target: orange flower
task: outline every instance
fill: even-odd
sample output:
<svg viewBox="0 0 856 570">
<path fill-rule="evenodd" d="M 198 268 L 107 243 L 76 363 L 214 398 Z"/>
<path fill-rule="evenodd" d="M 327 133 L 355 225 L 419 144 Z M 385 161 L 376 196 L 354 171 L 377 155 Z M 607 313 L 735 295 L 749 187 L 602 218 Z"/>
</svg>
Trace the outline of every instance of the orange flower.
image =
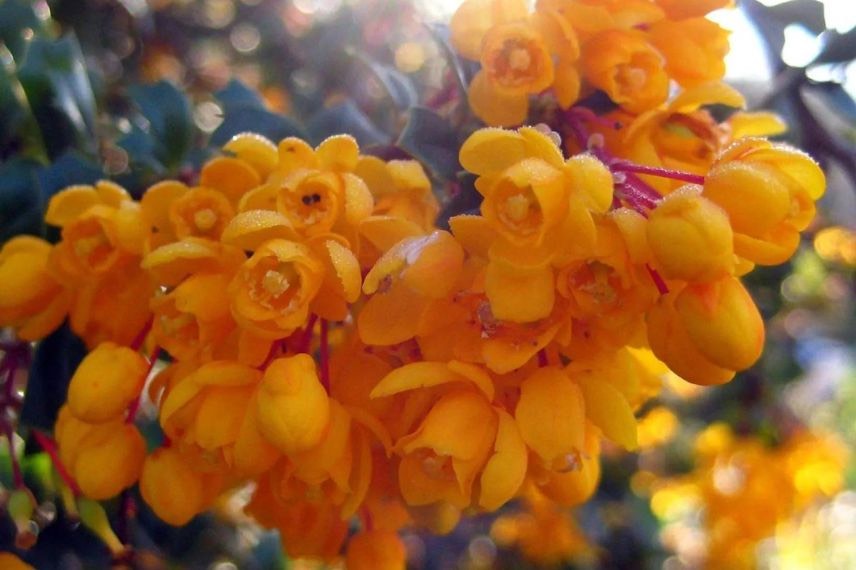
<svg viewBox="0 0 856 570">
<path fill-rule="evenodd" d="M 38 340 L 51 332 L 60 325 L 68 310 L 70 301 L 70 294 L 50 272 L 51 245 L 43 240 L 27 236 L 20 236 L 11 239 L 5 243 L 0 252 L 0 325 L 16 327 L 18 338 L 30 341 Z"/>
<path fill-rule="evenodd" d="M 725 57 L 729 50 L 728 32 L 717 24 L 704 18 L 692 18 L 675 22 L 667 20 L 654 23 L 647 31 L 649 41 L 658 49 L 665 59 L 667 73 L 682 86 L 689 87 L 721 79 L 725 73 Z"/>
<path fill-rule="evenodd" d="M 736 278 L 727 277 L 713 283 L 692 285 L 679 292 L 673 292 L 661 298 L 657 305 L 648 312 L 648 339 L 655 354 L 677 374 L 687 381 L 702 385 L 719 384 L 729 381 L 736 371 L 750 367 L 760 356 L 764 341 L 764 325 L 757 308 L 746 290 Z"/>
<path fill-rule="evenodd" d="M 733 234 L 727 214 L 715 204 L 701 195 L 701 187 L 685 186 L 664 198 L 650 214 L 647 225 L 647 237 L 657 268 L 665 278 L 699 282 L 716 280 L 734 272 Z"/>
<path fill-rule="evenodd" d="M 119 417 L 107 422 L 95 424 L 85 422 L 75 417 L 68 406 L 64 406 L 61 410 L 55 427 L 55 431 L 62 461 L 68 468 L 84 495 L 93 499 L 100 500 L 108 499 L 134 484 L 140 476 L 146 449 L 142 436 L 134 425 L 125 423 L 123 418 Z"/>
<path fill-rule="evenodd" d="M 330 420 L 330 402 L 324 387 L 320 384 L 313 359 L 305 354 L 299 354 L 291 357 L 276 359 L 267 368 L 261 383 L 256 412 L 259 426 L 262 434 L 283 453 L 292 454 L 307 450 L 318 444 L 324 436 Z"/>
<path fill-rule="evenodd" d="M 640 113 L 655 107 L 667 99 L 670 77 L 665 73 L 663 56 L 648 42 L 644 34 L 631 30 L 609 30 L 595 35 L 583 45 L 581 62 L 585 78 L 594 86 L 604 91 L 616 103 L 632 113 Z"/>
<path fill-rule="evenodd" d="M 159 448 L 145 459 L 140 478 L 140 491 L 143 498 L 162 521 L 174 526 L 184 526 L 195 516 L 204 510 L 215 496 L 220 487 L 218 478 L 195 469 L 175 448 Z"/>
<path fill-rule="evenodd" d="M 112 421 L 122 417 L 126 408 L 139 395 L 145 381 L 148 368 L 147 360 L 134 350 L 108 342 L 100 344 L 83 359 L 71 379 L 68 390 L 68 407 L 71 413 L 83 421 L 97 423 Z"/>
<path fill-rule="evenodd" d="M 223 351 L 221 346 L 236 326 L 229 310 L 229 298 L 226 290 L 231 277 L 222 273 L 192 275 L 167 294 L 154 297 L 151 301 L 151 307 L 154 314 L 152 333 L 155 342 L 176 358 L 183 360 L 210 360 Z"/>
<path fill-rule="evenodd" d="M 302 244 L 280 239 L 276 239 L 265 243 L 243 264 L 229 285 L 228 291 L 231 298 L 231 311 L 238 324 L 254 334 L 264 338 L 276 339 L 285 337 L 302 325 L 308 316 L 309 306 L 322 283 L 324 274 L 322 265 L 312 254 L 311 250 Z"/>
<path fill-rule="evenodd" d="M 814 217 L 816 209 L 815 203 L 825 192 L 825 176 L 816 162 L 803 152 L 786 145 L 755 138 L 746 138 L 735 142 L 720 155 L 705 179 L 703 195 L 723 208 L 728 215 L 734 231 L 734 248 L 736 253 L 749 261 L 765 265 L 779 264 L 788 259 L 798 247 L 800 231 L 805 229 Z"/>
<path fill-rule="evenodd" d="M 231 468 L 234 464 L 235 448 L 247 421 L 247 416 L 255 411 L 251 406 L 255 391 L 263 376 L 259 370 L 233 361 L 214 361 L 203 365 L 186 376 L 177 379 L 164 396 L 160 408 L 159 419 L 165 433 L 183 449 L 203 451 L 207 465 L 212 468 Z M 276 457 L 275 449 L 257 436 L 254 440 L 263 448 L 258 451 Z"/>
<path fill-rule="evenodd" d="M 373 211 L 374 216 L 386 216 L 400 220 L 411 221 L 426 233 L 433 229 L 439 206 L 431 188 L 431 183 L 420 163 L 414 160 L 394 160 L 386 162 L 372 156 L 361 156 L 355 170 L 355 174 L 364 180 L 373 195 L 375 203 Z"/>
<path fill-rule="evenodd" d="M 454 287 L 463 263 L 463 250 L 448 232 L 436 231 L 429 235 L 406 239 L 400 242 L 382 256 L 366 276 L 363 286 L 363 292 L 371 296 L 361 310 L 357 321 L 360 338 L 367 344 L 390 345 L 405 341 L 416 335 L 420 321 L 428 306 L 428 301 L 446 297 Z"/>
</svg>

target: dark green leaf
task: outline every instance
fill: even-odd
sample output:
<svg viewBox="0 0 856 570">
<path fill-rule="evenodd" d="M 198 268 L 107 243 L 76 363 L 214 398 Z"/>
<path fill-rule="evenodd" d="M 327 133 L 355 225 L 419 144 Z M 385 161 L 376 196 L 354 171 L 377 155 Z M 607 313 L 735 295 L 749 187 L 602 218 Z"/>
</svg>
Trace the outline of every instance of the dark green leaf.
<svg viewBox="0 0 856 570">
<path fill-rule="evenodd" d="M 21 127 L 28 114 L 25 101 L 23 99 L 23 92 L 17 79 L 14 75 L 14 65 L 10 63 L 6 65 L 3 64 L 5 48 L 0 44 L 0 149 L 11 140 Z"/>
<path fill-rule="evenodd" d="M 389 136 L 376 126 L 353 101 L 349 99 L 337 105 L 322 110 L 315 114 L 307 125 L 308 134 L 313 144 L 317 144 L 326 138 L 335 134 L 345 133 L 354 136 L 361 147 L 377 144 L 385 144 L 389 142 Z"/>
<path fill-rule="evenodd" d="M 474 184 L 475 180 L 475 176 L 469 173 L 463 172 L 457 178 L 457 188 L 451 199 L 444 206 L 438 216 L 436 222 L 437 228 L 449 230 L 449 219 L 454 216 L 464 214 L 478 214 L 482 200 L 482 196 L 475 188 Z"/>
<path fill-rule="evenodd" d="M 42 204 L 37 183 L 36 172 L 39 167 L 37 162 L 21 158 L 16 158 L 0 165 L 0 244 L 17 235 L 22 234 L 41 235 L 43 231 L 42 212 Z"/>
<path fill-rule="evenodd" d="M 258 92 L 248 87 L 240 81 L 233 79 L 222 89 L 214 93 L 215 98 L 223 105 L 225 114 L 232 108 L 237 108 L 254 107 L 264 109 L 265 105 Z"/>
<path fill-rule="evenodd" d="M 409 118 L 397 142 L 398 145 L 419 160 L 441 179 L 448 180 L 452 179 L 459 170 L 457 137 L 455 131 L 448 121 L 432 110 L 425 107 L 413 107 L 410 112 Z"/>
<path fill-rule="evenodd" d="M 233 106 L 227 109 L 223 122 L 211 135 L 210 144 L 217 146 L 221 146 L 230 140 L 236 134 L 251 131 L 262 135 L 275 142 L 290 136 L 305 138 L 304 132 L 295 122 L 288 118 L 252 104 Z"/>
<path fill-rule="evenodd" d="M 20 419 L 22 425 L 50 431 L 55 423 L 59 409 L 65 401 L 68 385 L 72 375 L 87 352 L 85 345 L 77 336 L 73 334 L 66 323 L 39 343 L 36 349 L 30 370 L 25 398 Z"/>
<path fill-rule="evenodd" d="M 132 86 L 129 91 L 132 99 L 143 116 L 148 122 L 148 131 L 154 142 L 155 154 L 159 161 L 170 169 L 177 168 L 183 161 L 193 142 L 193 122 L 190 102 L 184 93 L 174 85 L 166 81 L 160 81 L 153 84 Z"/>
<path fill-rule="evenodd" d="M 824 36 L 824 46 L 821 52 L 813 63 L 843 63 L 853 61 L 856 57 L 856 26 L 845 33 L 840 33 L 834 30 L 828 30 Z"/>
<path fill-rule="evenodd" d="M 92 184 L 104 177 L 104 173 L 97 165 L 78 153 L 71 151 L 56 159 L 50 166 L 40 169 L 37 175 L 40 190 L 41 198 L 45 204 L 58 191 L 72 184 Z"/>
<path fill-rule="evenodd" d="M 80 48 L 74 36 L 69 35 L 57 40 L 49 40 L 37 37 L 31 42 L 24 64 L 19 67 L 18 76 L 23 87 L 33 113 L 40 127 L 49 157 L 55 158 L 71 147 L 95 156 L 97 149 L 95 130 L 95 101 Z"/>
</svg>

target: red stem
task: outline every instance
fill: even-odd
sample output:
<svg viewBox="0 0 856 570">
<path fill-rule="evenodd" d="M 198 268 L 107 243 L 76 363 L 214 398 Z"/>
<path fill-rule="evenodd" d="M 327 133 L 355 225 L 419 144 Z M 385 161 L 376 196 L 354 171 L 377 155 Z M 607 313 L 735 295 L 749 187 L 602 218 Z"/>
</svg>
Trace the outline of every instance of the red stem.
<svg viewBox="0 0 856 570">
<path fill-rule="evenodd" d="M 646 268 L 660 294 L 664 295 L 669 293 L 669 289 L 661 275 L 655 270 L 646 264 Z"/>
<path fill-rule="evenodd" d="M 60 459 L 58 453 L 55 441 L 48 436 L 34 429 L 32 433 L 38 444 L 49 456 L 56 470 L 65 483 L 72 491 L 76 497 L 82 494 L 80 489 L 76 482 Z"/>
<path fill-rule="evenodd" d="M 145 341 L 145 340 L 153 325 L 153 318 L 150 318 L 139 332 L 132 342 L 130 346 L 131 349 L 136 351 L 140 349 Z"/>
<path fill-rule="evenodd" d="M 320 353 L 321 379 L 322 384 L 329 394 L 330 389 L 329 366 L 329 356 L 328 333 L 329 322 L 325 319 L 321 319 L 320 330 Z"/>
<path fill-rule="evenodd" d="M 309 318 L 304 331 L 304 335 L 301 341 L 297 352 L 308 353 L 311 347 L 311 343 L 314 331 L 315 324 L 318 318 L 317 314 L 312 314 Z"/>
<path fill-rule="evenodd" d="M 687 172 L 627 162 L 618 160 L 612 163 L 609 167 L 614 171 L 650 175 L 682 181 L 700 185 L 704 184 L 705 177 L 703 176 Z"/>
</svg>

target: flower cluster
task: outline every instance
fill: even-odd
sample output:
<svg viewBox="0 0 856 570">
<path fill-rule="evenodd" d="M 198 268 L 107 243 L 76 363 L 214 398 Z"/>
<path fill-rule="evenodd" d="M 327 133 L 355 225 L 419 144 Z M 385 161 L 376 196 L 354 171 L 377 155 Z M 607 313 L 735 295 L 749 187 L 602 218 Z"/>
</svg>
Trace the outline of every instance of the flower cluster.
<svg viewBox="0 0 856 570">
<path fill-rule="evenodd" d="M 647 186 L 644 203 L 628 190 L 623 166 L 590 152 L 564 157 L 556 134 L 542 127 L 514 130 L 482 129 L 464 141 L 459 157 L 483 197 L 480 215 L 455 215 L 449 232 L 431 227 L 438 207 L 420 164 L 361 155 L 352 137 L 334 136 L 314 149 L 297 138 L 275 144 L 253 134 L 238 135 L 203 167 L 195 187 L 170 180 L 151 186 L 137 202 L 112 183 L 67 188 L 51 199 L 45 219 L 63 230 L 57 245 L 26 237 L 10 241 L 0 253 L 0 272 L 5 278 L 2 321 L 30 340 L 46 334 L 65 317 L 92 349 L 74 375 L 55 430 L 61 460 L 77 491 L 93 499 L 108 499 L 138 481 L 142 496 L 164 521 L 181 526 L 230 489 L 256 481 L 247 511 L 266 527 L 277 528 L 290 555 L 338 557 L 353 515 L 362 520 L 362 531 L 349 541 L 349 568 L 397 567 L 404 555 L 395 531 L 412 524 L 447 533 L 465 512 L 494 511 L 523 493 L 543 513 L 584 502 L 597 487 L 602 436 L 630 450 L 637 446 L 636 408 L 657 392 L 665 365 L 692 383 L 722 384 L 758 359 L 764 337 L 762 320 L 738 277 L 755 263 L 777 262 L 792 251 L 792 237 L 807 224 L 824 181 L 815 163 L 797 151 L 759 139 L 739 139 L 716 156 L 702 185 L 687 184 L 661 195 Z M 133 421 L 147 377 L 161 349 L 172 357 L 147 386 L 165 436 L 163 445 L 149 455 Z"/>
<path fill-rule="evenodd" d="M 539 0 L 531 12 L 525 0 L 466 0 L 457 10 L 450 23 L 452 43 L 463 57 L 481 62 L 481 69 L 472 80 L 468 94 L 470 106 L 476 115 L 489 124 L 508 126 L 525 122 L 529 108 L 529 97 L 551 89 L 559 108 L 566 109 L 595 90 L 603 91 L 615 104 L 632 113 L 641 113 L 655 108 L 666 101 L 672 82 L 686 88 L 721 79 L 725 72 L 724 57 L 728 50 L 728 32 L 705 17 L 710 11 L 731 5 L 731 0 L 688 1 L 674 0 Z"/>
<path fill-rule="evenodd" d="M 651 504 L 656 515 L 672 523 L 671 531 L 668 526 L 664 535 L 685 558 L 704 568 L 755 568 L 758 542 L 773 535 L 780 524 L 797 518 L 816 502 L 830 499 L 843 488 L 847 451 L 842 442 L 830 434 L 796 431 L 777 446 L 768 445 L 756 438 L 735 435 L 726 424 L 714 424 L 698 435 L 695 447 L 696 466 L 693 472 L 680 478 L 655 482 L 652 487 Z M 682 521 L 691 525 L 698 523 L 684 520 L 685 515 L 696 512 L 700 508 L 706 538 L 699 549 L 699 540 L 690 540 L 691 529 L 684 532 L 677 530 Z"/>
</svg>

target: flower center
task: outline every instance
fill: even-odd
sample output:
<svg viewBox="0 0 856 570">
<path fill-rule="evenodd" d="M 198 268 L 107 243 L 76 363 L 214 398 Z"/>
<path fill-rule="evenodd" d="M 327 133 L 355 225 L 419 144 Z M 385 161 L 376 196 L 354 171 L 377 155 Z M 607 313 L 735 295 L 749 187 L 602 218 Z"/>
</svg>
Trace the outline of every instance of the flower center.
<svg viewBox="0 0 856 570">
<path fill-rule="evenodd" d="M 193 216 L 194 223 L 197 229 L 201 232 L 206 232 L 212 229 L 217 222 L 218 218 L 216 213 L 211 208 L 207 208 L 195 212 Z"/>
</svg>

